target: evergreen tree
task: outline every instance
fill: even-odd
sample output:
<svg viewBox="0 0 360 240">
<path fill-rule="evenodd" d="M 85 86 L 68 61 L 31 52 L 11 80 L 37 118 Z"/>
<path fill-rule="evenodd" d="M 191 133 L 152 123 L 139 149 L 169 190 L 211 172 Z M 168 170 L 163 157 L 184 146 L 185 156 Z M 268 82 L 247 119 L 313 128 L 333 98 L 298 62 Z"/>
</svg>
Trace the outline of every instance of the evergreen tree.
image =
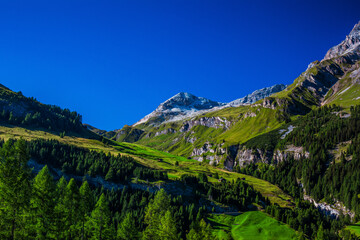
<svg viewBox="0 0 360 240">
<path fill-rule="evenodd" d="M 94 204 L 94 197 L 89 185 L 87 181 L 84 181 L 81 187 L 80 188 L 80 199 L 81 197 L 80 206 L 80 211 L 81 231 L 81 239 L 86 239 L 89 237 L 89 233 L 85 231 L 85 224 L 87 220 L 91 215 L 91 212 L 93 208 Z"/>
<path fill-rule="evenodd" d="M 51 175 L 50 174 L 47 166 L 45 166 L 37 175 L 34 180 L 33 187 L 33 196 L 31 200 L 31 208 L 33 217 L 35 221 L 34 225 L 35 225 L 37 239 L 47 239 L 50 237 L 52 229 L 52 224 L 54 220 L 54 216 L 55 198 L 55 184 Z"/>
<path fill-rule="evenodd" d="M 102 240 L 105 239 L 111 239 L 112 235 L 111 219 L 110 212 L 106 198 L 104 194 L 102 194 L 96 204 L 95 209 L 91 212 L 91 217 L 88 224 L 89 224 L 93 235 L 92 234 L 92 239 Z"/>
<path fill-rule="evenodd" d="M 66 207 L 64 203 L 64 199 L 67 183 L 64 177 L 61 177 L 56 186 L 56 205 L 54 211 L 54 219 L 55 217 L 54 224 L 54 232 L 56 239 L 61 239 L 64 237 L 64 233 L 66 229 L 65 221 L 66 211 Z"/>
<path fill-rule="evenodd" d="M 28 209 L 31 191 L 30 178 L 30 170 L 27 164 L 29 157 L 25 140 L 21 139 L 14 143 L 10 140 L 6 142 L 0 151 L 0 222 L 0 233 L 3 238 L 12 239 L 16 238 L 21 229 L 21 223 L 23 220 L 24 210 Z"/>
<path fill-rule="evenodd" d="M 195 225 L 186 236 L 186 239 L 188 240 L 192 240 L 205 239 L 209 240 L 216 239 L 212 236 L 212 232 L 210 224 L 207 224 L 202 218 L 201 221 L 196 223 Z"/>
<path fill-rule="evenodd" d="M 165 215 L 161 217 L 160 222 L 161 225 L 159 229 L 159 233 L 160 239 L 165 240 L 176 240 L 180 239 L 177 231 L 176 224 L 175 220 L 172 214 L 168 209 L 165 213 Z"/>
<path fill-rule="evenodd" d="M 66 237 L 70 239 L 72 239 L 77 235 L 78 235 L 77 223 L 79 219 L 80 215 L 80 195 L 79 190 L 74 179 L 71 179 L 66 187 L 65 192 L 64 198 L 65 212 L 65 224 L 67 228 L 66 233 Z"/>
<path fill-rule="evenodd" d="M 174 229 L 170 229 L 167 225 L 168 230 L 163 229 L 163 223 L 168 222 L 175 222 L 172 218 L 171 220 L 168 213 L 165 219 L 166 213 L 170 207 L 170 196 L 165 193 L 164 189 L 157 192 L 154 199 L 150 202 L 146 208 L 145 218 L 145 222 L 147 226 L 143 234 L 143 239 L 151 239 L 155 240 L 160 239 L 165 239 L 167 238 L 162 238 L 168 231 L 172 231 Z"/>
<path fill-rule="evenodd" d="M 117 235 L 118 237 L 119 238 L 123 240 L 132 240 L 139 239 L 140 237 L 139 230 L 137 226 L 136 225 L 135 219 L 132 213 L 130 212 L 128 213 L 127 213 L 125 217 L 121 222 L 118 227 Z"/>
</svg>

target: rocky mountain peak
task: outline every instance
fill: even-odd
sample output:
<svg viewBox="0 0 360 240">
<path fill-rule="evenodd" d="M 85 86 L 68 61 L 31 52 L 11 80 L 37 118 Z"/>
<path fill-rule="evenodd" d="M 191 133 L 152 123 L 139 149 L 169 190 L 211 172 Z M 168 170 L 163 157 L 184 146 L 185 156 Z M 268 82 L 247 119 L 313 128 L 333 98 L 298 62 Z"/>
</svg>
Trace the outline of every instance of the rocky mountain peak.
<svg viewBox="0 0 360 240">
<path fill-rule="evenodd" d="M 158 106 L 157 111 L 172 110 L 177 109 L 181 110 L 183 109 L 190 110 L 192 109 L 197 110 L 201 110 L 213 108 L 213 107 L 225 105 L 225 104 L 218 102 L 213 101 L 202 97 L 198 97 L 192 94 L 184 92 L 181 92 L 167 100 Z"/>
<path fill-rule="evenodd" d="M 351 32 L 346 37 L 344 41 L 343 41 L 338 45 L 331 48 L 326 54 L 324 58 L 324 60 L 325 60 L 344 55 L 350 52 L 358 54 L 360 54 L 360 20 L 353 28 Z"/>
<path fill-rule="evenodd" d="M 349 35 L 351 36 L 355 36 L 359 37 L 360 35 L 360 20 L 353 28 Z"/>
<path fill-rule="evenodd" d="M 277 84 L 275 85 L 270 87 L 266 87 L 255 91 L 253 93 L 249 94 L 242 98 L 237 99 L 229 103 L 228 105 L 234 107 L 246 104 L 251 104 L 257 102 L 257 101 L 265 98 L 268 97 L 273 94 L 281 91 L 285 89 L 286 87 L 286 85 L 282 84 Z"/>
<path fill-rule="evenodd" d="M 151 113 L 133 125 L 134 126 L 141 124 L 146 122 L 152 118 L 156 118 L 158 123 L 166 121 L 171 121 L 180 120 L 184 118 L 190 117 L 197 113 L 201 111 L 208 110 L 217 107 L 224 106 L 225 103 L 218 102 L 207 99 L 202 97 L 198 97 L 192 94 L 185 92 L 180 92 L 169 99 L 160 104 L 156 109 L 156 110 Z"/>
</svg>

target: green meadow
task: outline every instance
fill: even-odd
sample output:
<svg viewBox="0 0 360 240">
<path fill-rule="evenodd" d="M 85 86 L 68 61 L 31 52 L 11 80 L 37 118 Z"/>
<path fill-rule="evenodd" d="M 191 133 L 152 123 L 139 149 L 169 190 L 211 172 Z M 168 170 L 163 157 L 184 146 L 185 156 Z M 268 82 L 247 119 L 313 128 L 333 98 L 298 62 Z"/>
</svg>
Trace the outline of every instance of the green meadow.
<svg viewBox="0 0 360 240">
<path fill-rule="evenodd" d="M 241 214 L 237 216 L 226 215 L 222 214 L 213 214 L 208 218 L 213 228 L 213 234 L 220 239 L 225 240 L 235 239 L 233 240 L 255 240 L 259 239 L 264 240 L 277 240 L 282 239 L 287 240 L 294 239 L 298 239 L 299 237 L 298 233 L 285 224 L 282 223 L 268 216 L 267 214 L 260 211 L 250 211 Z"/>
</svg>

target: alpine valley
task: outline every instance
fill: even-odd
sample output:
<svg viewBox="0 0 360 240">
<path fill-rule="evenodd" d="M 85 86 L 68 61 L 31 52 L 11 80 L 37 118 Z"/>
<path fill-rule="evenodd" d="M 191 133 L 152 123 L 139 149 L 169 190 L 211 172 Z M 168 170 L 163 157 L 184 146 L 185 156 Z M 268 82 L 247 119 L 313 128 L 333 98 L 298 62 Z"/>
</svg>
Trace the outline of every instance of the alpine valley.
<svg viewBox="0 0 360 240">
<path fill-rule="evenodd" d="M 289 85 L 279 84 L 261 89 L 228 103 L 217 102 L 185 92 L 179 93 L 159 105 L 155 110 L 132 125 L 126 125 L 121 129 L 107 131 L 82 123 L 81 114 L 52 105 L 47 105 L 0 85 L 0 239 L 149 239 L 153 240 L 204 239 L 360 239 L 360 21 L 339 45 L 332 47 L 321 60 L 310 63 L 304 72 Z"/>
</svg>

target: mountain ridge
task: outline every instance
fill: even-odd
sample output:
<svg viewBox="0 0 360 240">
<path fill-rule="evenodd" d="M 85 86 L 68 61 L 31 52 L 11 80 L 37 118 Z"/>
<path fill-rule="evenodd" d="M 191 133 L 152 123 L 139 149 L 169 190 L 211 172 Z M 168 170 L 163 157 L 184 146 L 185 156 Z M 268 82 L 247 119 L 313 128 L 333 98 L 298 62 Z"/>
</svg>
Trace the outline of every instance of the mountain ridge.
<svg viewBox="0 0 360 240">
<path fill-rule="evenodd" d="M 146 123 L 152 119 L 152 125 L 157 126 L 165 122 L 171 122 L 183 120 L 187 118 L 195 117 L 201 114 L 204 114 L 210 111 L 214 111 L 229 107 L 236 107 L 248 104 L 252 104 L 262 99 L 282 90 L 286 88 L 286 85 L 282 84 L 277 84 L 272 86 L 259 89 L 241 98 L 235 100 L 228 103 L 217 102 L 206 98 L 196 96 L 190 93 L 185 92 L 181 92 L 175 95 L 162 103 L 151 113 L 147 115 L 136 123 L 132 125 L 134 127 Z"/>
<path fill-rule="evenodd" d="M 143 118 L 131 126 L 136 126 L 140 124 L 148 122 L 152 118 L 157 118 L 157 120 L 161 122 L 174 120 L 175 121 L 180 118 L 188 117 L 199 111 L 203 110 L 207 110 L 216 107 L 223 106 L 226 104 L 219 102 L 213 101 L 209 99 L 202 97 L 198 97 L 190 93 L 184 92 L 180 92 L 162 103 L 151 113 L 147 115 Z M 159 124 L 154 121 L 154 125 Z"/>
</svg>

